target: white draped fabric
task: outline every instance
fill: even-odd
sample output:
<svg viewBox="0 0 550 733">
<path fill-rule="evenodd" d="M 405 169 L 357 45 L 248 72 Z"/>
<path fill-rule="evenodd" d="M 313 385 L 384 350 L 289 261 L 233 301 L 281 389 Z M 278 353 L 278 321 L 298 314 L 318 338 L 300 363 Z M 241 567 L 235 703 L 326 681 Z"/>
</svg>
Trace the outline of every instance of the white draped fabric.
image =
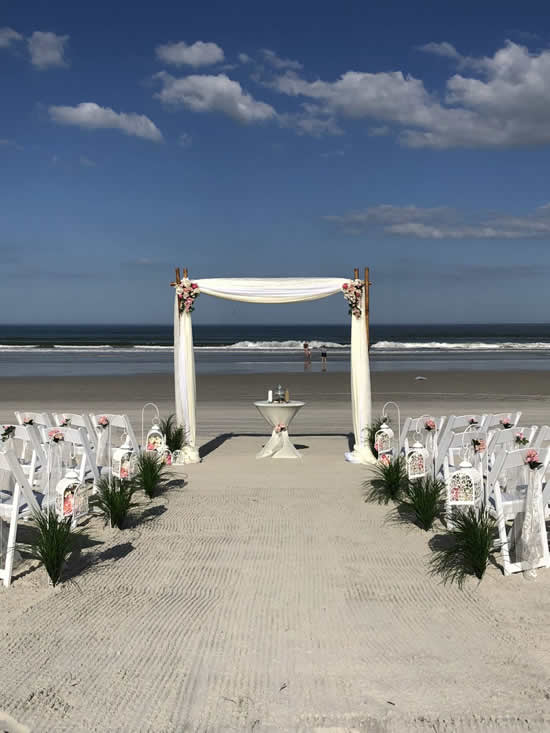
<svg viewBox="0 0 550 733">
<path fill-rule="evenodd" d="M 221 298 L 245 302 L 268 303 L 286 303 L 315 300 L 341 292 L 342 284 L 351 282 L 346 278 L 211 278 L 195 280 L 203 294 Z M 176 294 L 174 318 L 174 341 L 176 414 L 178 423 L 185 426 L 187 442 L 185 462 L 199 462 L 196 440 L 195 400 L 196 390 L 191 315 L 186 313 L 180 314 Z M 364 302 L 364 294 L 360 319 L 352 316 L 351 339 L 351 383 L 352 409 L 355 444 L 353 453 L 349 455 L 349 459 L 358 463 L 376 462 L 369 448 L 366 430 L 371 420 L 371 393 Z M 342 295 L 342 308 L 346 308 L 347 304 Z"/>
</svg>

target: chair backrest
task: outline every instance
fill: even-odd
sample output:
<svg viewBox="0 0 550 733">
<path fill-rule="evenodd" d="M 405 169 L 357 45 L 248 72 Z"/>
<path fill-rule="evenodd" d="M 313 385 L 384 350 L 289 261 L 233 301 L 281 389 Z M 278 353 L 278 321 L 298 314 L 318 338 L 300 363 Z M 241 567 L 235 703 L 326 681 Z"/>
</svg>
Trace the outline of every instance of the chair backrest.
<svg viewBox="0 0 550 733">
<path fill-rule="evenodd" d="M 491 414 L 487 416 L 484 426 L 487 430 L 491 430 L 493 428 L 502 428 L 502 421 L 506 421 L 511 423 L 512 427 L 516 427 L 518 424 L 521 417 L 521 411 L 513 413 L 503 413 Z"/>
<path fill-rule="evenodd" d="M 529 447 L 539 451 L 544 445 L 546 443 L 550 443 L 550 426 L 545 425 L 540 427 L 532 441 L 530 442 Z"/>
<path fill-rule="evenodd" d="M 70 421 L 68 426 L 73 427 L 80 427 L 86 430 L 88 439 L 93 450 L 97 450 L 97 434 L 89 414 L 81 414 L 62 412 L 64 413 L 54 413 L 53 417 L 56 425 L 61 426 L 63 421 L 68 419 Z"/>
<path fill-rule="evenodd" d="M 40 512 L 40 508 L 32 490 L 31 486 L 24 473 L 19 463 L 16 453 L 9 449 L 0 453 L 0 469 L 10 473 L 12 477 L 17 492 L 14 492 L 14 501 L 17 501 L 17 497 L 20 492 L 20 497 L 26 505 L 28 510 L 33 511 Z"/>
<path fill-rule="evenodd" d="M 78 450 L 75 450 L 75 458 L 81 459 L 78 468 L 79 480 L 83 482 L 88 471 L 92 472 L 94 480 L 99 480 L 99 472 L 96 464 L 95 457 L 88 439 L 87 432 L 83 427 L 63 427 L 50 428 L 48 432 L 48 444 L 51 440 L 50 434 L 54 432 L 62 433 L 64 437 L 64 442 L 71 444 Z"/>
<path fill-rule="evenodd" d="M 472 447 L 471 441 L 477 438 L 487 442 L 487 435 L 483 425 L 483 416 L 461 416 L 457 420 L 456 416 L 450 416 L 443 432 L 438 442 L 437 451 L 437 456 L 435 464 L 435 471 L 436 475 L 443 471 L 443 467 L 445 459 L 449 460 L 452 464 L 454 454 L 464 447 L 465 449 Z M 478 424 L 470 424 L 470 418 L 479 418 Z M 457 425 L 462 425 L 462 430 L 458 429 Z"/>
<path fill-rule="evenodd" d="M 492 457 L 499 450 L 503 449 L 508 451 L 512 451 L 520 447 L 524 449 L 531 448 L 539 426 L 535 426 L 525 427 L 517 426 L 507 429 L 497 429 L 490 432 L 488 442 L 488 452 Z M 516 438 L 521 432 L 528 442 L 525 446 L 520 446 L 516 444 Z"/>
<path fill-rule="evenodd" d="M 89 415 L 97 434 L 103 428 L 97 428 L 100 417 L 106 417 L 111 427 L 116 428 L 127 434 L 132 445 L 135 455 L 139 455 L 140 447 L 136 439 L 135 434 L 128 416 L 123 414 L 115 414 L 99 413 L 95 415 Z M 111 434 L 111 443 L 115 437 Z M 116 441 L 116 445 L 118 446 L 118 441 Z"/>
<path fill-rule="evenodd" d="M 46 412 L 33 412 L 27 411 L 23 412 L 15 411 L 15 415 L 18 422 L 21 425 L 25 424 L 25 419 L 31 419 L 41 435 L 42 442 L 46 442 L 47 438 L 47 428 L 55 424 L 55 423 L 51 414 Z"/>
<path fill-rule="evenodd" d="M 410 444 L 415 438 L 415 434 L 419 432 L 424 435 L 427 432 L 424 427 L 424 424 L 427 419 L 432 419 L 436 425 L 435 435 L 434 436 L 436 444 L 446 419 L 445 416 L 438 417 L 425 415 L 417 417 L 408 417 L 405 419 L 401 433 L 401 440 L 400 451 L 406 455 L 410 448 Z"/>
<path fill-rule="evenodd" d="M 528 445 L 519 449 L 508 451 L 503 450 L 497 453 L 493 464 L 488 472 L 487 481 L 487 486 L 488 496 L 491 493 L 497 480 L 504 474 L 513 469 L 518 469 L 526 466 L 526 457 L 529 450 L 534 450 Z M 543 465 L 542 470 L 542 476 L 546 473 L 550 460 L 550 445 L 539 459 Z"/>
</svg>

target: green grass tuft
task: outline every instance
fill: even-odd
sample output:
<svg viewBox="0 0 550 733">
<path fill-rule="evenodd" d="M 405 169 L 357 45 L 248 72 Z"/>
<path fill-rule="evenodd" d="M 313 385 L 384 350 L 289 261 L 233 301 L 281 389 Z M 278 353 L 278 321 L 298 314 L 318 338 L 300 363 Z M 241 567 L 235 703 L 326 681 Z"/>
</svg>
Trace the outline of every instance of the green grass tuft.
<svg viewBox="0 0 550 733">
<path fill-rule="evenodd" d="M 136 486 L 133 480 L 122 480 L 112 476 L 100 478 L 97 484 L 98 491 L 97 504 L 104 513 L 107 521 L 109 522 L 111 527 L 123 528 L 131 508 L 137 505 L 132 500 L 136 490 Z"/>
<path fill-rule="evenodd" d="M 150 499 L 154 498 L 159 493 L 166 478 L 166 469 L 161 457 L 155 452 L 142 452 L 138 456 L 134 478 L 136 488 L 143 491 Z"/>
<path fill-rule="evenodd" d="M 437 549 L 431 561 L 431 573 L 441 575 L 444 583 L 455 582 L 462 587 L 467 577 L 472 576 L 482 579 L 495 549 L 495 539 L 497 532 L 497 524 L 495 519 L 484 506 L 479 509 L 470 505 L 465 511 L 457 511 L 453 517 L 453 527 L 448 530 L 444 538 L 445 544 Z"/>
<path fill-rule="evenodd" d="M 39 560 L 44 566 L 54 587 L 60 581 L 64 566 L 72 548 L 75 534 L 71 528 L 71 517 L 60 518 L 54 510 L 50 509 L 47 513 L 36 513 L 33 517 L 38 530 L 38 535 L 32 546 L 30 553 L 33 558 Z"/>
<path fill-rule="evenodd" d="M 431 529 L 435 520 L 443 514 L 445 497 L 445 485 L 443 481 L 434 478 L 430 476 L 427 476 L 410 482 L 406 482 L 402 494 L 402 505 L 401 509 L 408 515 L 413 517 L 413 520 L 418 526 L 427 531 Z"/>
<path fill-rule="evenodd" d="M 407 482 L 407 475 L 405 461 L 401 456 L 397 458 L 392 459 L 387 463 L 378 462 L 374 468 L 375 476 L 371 481 L 365 481 L 364 486 L 367 490 L 367 500 L 387 504 L 391 501 L 397 501 L 401 496 Z"/>
<path fill-rule="evenodd" d="M 162 433 L 164 434 L 167 447 L 172 453 L 183 448 L 185 444 L 185 431 L 183 426 L 178 426 L 176 423 L 176 419 L 174 414 L 172 414 L 166 419 L 161 420 L 160 427 Z"/>
</svg>

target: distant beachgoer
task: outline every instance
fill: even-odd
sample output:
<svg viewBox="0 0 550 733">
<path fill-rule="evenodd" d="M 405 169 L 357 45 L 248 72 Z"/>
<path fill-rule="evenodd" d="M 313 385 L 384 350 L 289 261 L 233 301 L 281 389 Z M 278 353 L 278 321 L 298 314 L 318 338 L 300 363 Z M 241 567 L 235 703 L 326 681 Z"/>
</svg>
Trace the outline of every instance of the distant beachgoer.
<svg viewBox="0 0 550 733">
<path fill-rule="evenodd" d="M 305 342 L 303 345 L 304 351 L 304 361 L 307 362 L 311 362 L 311 352 L 309 348 L 309 343 Z"/>
<path fill-rule="evenodd" d="M 322 370 L 324 371 L 326 370 L 327 362 L 327 353 L 326 346 L 323 345 L 321 348 L 321 362 Z"/>
</svg>

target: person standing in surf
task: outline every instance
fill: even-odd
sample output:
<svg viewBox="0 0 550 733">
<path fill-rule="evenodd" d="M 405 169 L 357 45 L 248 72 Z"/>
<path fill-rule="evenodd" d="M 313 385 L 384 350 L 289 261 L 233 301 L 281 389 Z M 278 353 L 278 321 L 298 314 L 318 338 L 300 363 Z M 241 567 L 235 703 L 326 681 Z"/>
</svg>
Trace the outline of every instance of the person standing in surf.
<svg viewBox="0 0 550 733">
<path fill-rule="evenodd" d="M 321 348 L 321 365 L 322 371 L 326 371 L 327 363 L 327 352 L 326 347 L 324 344 Z"/>
<path fill-rule="evenodd" d="M 311 352 L 309 348 L 309 344 L 308 342 L 304 342 L 303 346 L 304 350 L 304 368 L 306 369 L 310 367 L 311 365 Z"/>
</svg>

